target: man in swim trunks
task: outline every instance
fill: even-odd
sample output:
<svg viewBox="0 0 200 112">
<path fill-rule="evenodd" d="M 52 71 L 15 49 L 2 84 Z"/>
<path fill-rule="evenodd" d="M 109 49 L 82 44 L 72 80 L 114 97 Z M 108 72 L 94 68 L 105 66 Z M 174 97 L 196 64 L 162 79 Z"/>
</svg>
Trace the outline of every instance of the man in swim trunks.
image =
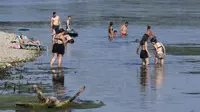
<svg viewBox="0 0 200 112">
<path fill-rule="evenodd" d="M 70 24 L 71 16 L 68 16 L 67 20 L 66 21 L 66 30 L 69 31 L 70 31 Z"/>
<path fill-rule="evenodd" d="M 125 22 L 125 24 L 121 26 L 120 31 L 121 36 L 123 37 L 127 36 L 127 32 L 128 22 Z"/>
<path fill-rule="evenodd" d="M 60 33 L 59 32 L 60 20 L 60 18 L 57 14 L 56 16 L 56 12 L 53 12 L 53 14 L 51 18 L 51 21 L 50 26 L 52 30 L 53 35 L 56 34 Z"/>
</svg>

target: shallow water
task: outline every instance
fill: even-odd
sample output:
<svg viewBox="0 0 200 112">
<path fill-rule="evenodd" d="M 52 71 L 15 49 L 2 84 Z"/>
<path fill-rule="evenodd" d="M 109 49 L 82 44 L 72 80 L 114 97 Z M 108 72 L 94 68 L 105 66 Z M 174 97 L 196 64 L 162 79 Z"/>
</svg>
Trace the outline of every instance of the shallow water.
<svg viewBox="0 0 200 112">
<path fill-rule="evenodd" d="M 171 112 L 175 111 L 180 112 L 197 112 L 200 108 L 198 105 L 200 97 L 199 94 L 200 90 L 197 86 L 199 83 L 199 54 L 195 55 L 198 48 L 189 52 L 188 48 L 182 49 L 187 46 L 200 47 L 193 44 L 199 44 L 200 40 L 199 36 L 200 24 L 198 20 L 200 15 L 199 1 L 195 0 L 184 0 L 180 1 L 176 0 L 160 1 L 150 0 L 147 5 L 146 0 L 111 0 L 107 1 L 103 0 L 78 0 L 74 1 L 58 0 L 57 1 L 51 0 L 47 2 L 39 0 L 31 0 L 24 2 L 26 0 L 21 0 L 17 2 L 14 0 L 2 0 L 0 6 L 0 29 L 18 33 L 24 33 L 42 41 L 45 44 L 49 46 L 48 52 L 45 52 L 33 62 L 26 63 L 24 67 L 11 68 L 6 75 L 0 79 L 2 83 L 7 81 L 26 86 L 29 88 L 31 84 L 38 84 L 45 88 L 45 93 L 50 96 L 52 95 L 71 96 L 80 88 L 86 84 L 86 90 L 80 95 L 80 99 L 91 100 L 98 100 L 102 101 L 107 105 L 100 108 L 84 110 L 85 109 L 73 109 L 72 112 L 83 112 L 87 111 L 96 112 L 106 112 L 110 111 L 121 112 Z M 75 38 L 75 44 L 69 44 L 66 48 L 65 54 L 63 58 L 63 68 L 60 72 L 65 75 L 56 81 L 54 75 L 59 75 L 60 71 L 53 71 L 50 69 L 49 62 L 51 58 L 51 41 L 49 25 L 50 16 L 54 10 L 61 17 L 62 23 L 62 27 L 64 27 L 64 21 L 68 15 L 72 15 L 72 21 L 71 26 L 79 33 L 79 37 Z M 142 67 L 140 58 L 135 54 L 137 43 L 132 42 L 136 39 L 140 39 L 146 29 L 147 24 L 152 25 L 152 31 L 158 36 L 159 41 L 163 42 L 166 46 L 171 48 L 166 59 L 165 67 L 153 66 L 153 58 L 149 59 L 151 64 L 147 67 Z M 107 37 L 107 28 L 110 21 L 114 22 L 114 29 L 119 30 L 121 24 L 127 20 L 129 23 L 128 32 L 129 36 L 125 38 L 118 37 L 110 42 Z M 34 95 L 26 90 L 16 88 L 16 93 Z M 16 30 L 20 28 L 30 28 L 30 32 L 20 32 Z M 181 46 L 182 53 L 176 54 L 176 46 Z M 13 92 L 13 88 L 2 92 L 6 94 Z M 1 111 L 16 111 L 7 109 Z"/>
</svg>

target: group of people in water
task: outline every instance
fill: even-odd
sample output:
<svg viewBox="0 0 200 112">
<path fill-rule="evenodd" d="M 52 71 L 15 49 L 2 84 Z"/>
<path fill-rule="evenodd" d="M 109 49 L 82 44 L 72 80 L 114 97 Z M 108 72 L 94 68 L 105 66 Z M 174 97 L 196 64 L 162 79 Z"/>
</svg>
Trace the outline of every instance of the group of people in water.
<svg viewBox="0 0 200 112">
<path fill-rule="evenodd" d="M 110 22 L 110 24 L 108 28 L 108 34 L 109 40 L 113 40 L 115 38 L 117 34 L 117 30 L 114 30 L 113 32 L 113 22 Z M 128 29 L 128 22 L 125 22 L 121 27 L 120 29 L 120 33 L 121 37 L 124 37 L 128 35 L 127 31 Z"/>
<path fill-rule="evenodd" d="M 70 24 L 71 16 L 68 16 L 67 20 L 66 21 L 66 30 L 65 30 L 62 28 L 60 28 L 61 22 L 60 23 L 60 18 L 57 14 L 56 16 L 56 12 L 53 12 L 53 14 L 51 18 L 50 26 L 52 33 L 52 42 L 53 46 L 52 49 L 53 56 L 50 63 L 50 66 L 53 67 L 53 65 L 56 59 L 58 58 L 58 67 L 62 67 L 62 58 L 65 52 L 65 48 L 67 43 L 74 43 L 74 39 L 67 33 L 71 30 L 70 28 Z"/>
<path fill-rule="evenodd" d="M 148 49 L 148 41 L 150 41 L 154 47 L 154 53 L 155 57 L 154 62 L 156 64 L 160 63 L 162 66 L 164 63 L 164 59 L 166 55 L 166 50 L 163 44 L 162 43 L 157 41 L 157 37 L 153 34 L 151 30 L 151 26 L 147 26 L 147 31 L 143 36 L 141 40 L 140 39 L 139 44 L 136 50 L 136 54 L 139 55 L 139 50 L 141 47 L 140 56 L 141 60 L 142 58 L 142 65 L 149 65 L 149 59 L 151 56 Z M 109 40 L 113 40 L 116 36 L 117 34 L 117 30 L 114 30 L 113 32 L 113 22 L 110 22 L 110 24 L 108 28 L 108 34 Z M 125 37 L 129 34 L 127 32 L 128 26 L 128 22 L 126 22 L 121 26 L 120 31 L 120 35 L 121 37 Z"/>
<path fill-rule="evenodd" d="M 56 12 L 53 12 L 53 14 L 51 18 L 50 27 L 52 31 L 52 41 L 53 45 L 52 50 L 53 56 L 50 63 L 51 67 L 53 67 L 53 65 L 56 59 L 58 58 L 58 67 L 62 67 L 62 58 L 65 52 L 65 47 L 67 43 L 72 42 L 72 43 L 74 42 L 73 38 L 67 33 L 71 30 L 70 28 L 70 24 L 71 16 L 68 16 L 67 20 L 66 21 L 66 30 L 60 27 L 61 21 L 60 23 L 60 18 L 57 14 L 56 16 Z M 162 43 L 157 41 L 157 37 L 152 33 L 151 28 L 150 26 L 147 26 L 147 32 L 145 33 L 140 41 L 136 51 L 137 56 L 139 54 L 139 50 L 141 47 L 140 56 L 141 60 L 142 58 L 142 65 L 148 65 L 149 63 L 149 57 L 151 57 L 151 56 L 148 49 L 148 41 L 150 41 L 154 47 L 155 49 L 155 53 L 154 51 L 155 58 L 154 63 L 156 64 L 160 63 L 162 66 L 164 63 L 164 59 L 166 55 L 166 50 L 163 44 Z M 115 29 L 113 32 L 113 22 L 110 22 L 110 24 L 108 28 L 108 36 L 110 40 L 113 40 L 116 36 L 118 32 Z M 129 34 L 127 33 L 128 27 L 129 22 L 126 22 L 121 26 L 120 31 L 120 35 L 121 37 L 125 37 Z"/>
</svg>

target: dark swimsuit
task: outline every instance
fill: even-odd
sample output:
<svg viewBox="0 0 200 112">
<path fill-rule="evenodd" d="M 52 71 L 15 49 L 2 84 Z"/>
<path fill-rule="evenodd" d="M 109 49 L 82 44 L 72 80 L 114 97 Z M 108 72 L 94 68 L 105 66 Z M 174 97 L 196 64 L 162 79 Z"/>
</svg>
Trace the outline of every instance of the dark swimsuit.
<svg viewBox="0 0 200 112">
<path fill-rule="evenodd" d="M 143 59 L 148 58 L 148 54 L 146 50 L 141 50 L 140 54 L 140 58 Z M 144 43 L 142 46 L 143 48 Z"/>
<path fill-rule="evenodd" d="M 56 33 L 57 35 L 59 32 L 59 25 L 54 25 L 52 26 Z"/>
<path fill-rule="evenodd" d="M 52 52 L 55 53 L 64 55 L 65 51 L 65 47 L 64 44 L 60 44 L 57 43 L 53 44 L 53 47 Z"/>
<path fill-rule="evenodd" d="M 143 59 L 148 58 L 148 54 L 146 50 L 141 50 L 140 54 L 140 58 Z"/>
</svg>

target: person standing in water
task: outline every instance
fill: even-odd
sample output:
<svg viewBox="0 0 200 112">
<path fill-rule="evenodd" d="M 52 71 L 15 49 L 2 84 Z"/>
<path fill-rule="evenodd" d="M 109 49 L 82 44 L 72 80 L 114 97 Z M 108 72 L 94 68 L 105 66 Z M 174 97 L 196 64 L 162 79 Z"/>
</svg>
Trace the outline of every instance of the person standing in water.
<svg viewBox="0 0 200 112">
<path fill-rule="evenodd" d="M 140 58 L 142 59 L 142 65 L 148 65 L 149 64 L 149 60 L 148 57 L 151 57 L 148 51 L 147 46 L 147 42 L 148 38 L 143 38 L 140 42 L 137 48 L 136 52 L 137 56 L 139 53 L 138 53 L 141 46 Z"/>
<path fill-rule="evenodd" d="M 108 34 L 109 40 L 112 40 L 114 37 L 113 33 L 113 29 L 112 25 L 113 27 L 113 22 L 110 22 L 110 24 L 108 28 Z"/>
<path fill-rule="evenodd" d="M 164 46 L 161 42 L 157 42 L 157 39 L 155 38 L 153 38 L 150 40 L 153 45 L 155 49 L 155 58 L 154 63 L 157 64 L 158 64 L 159 60 L 160 62 L 161 63 L 159 64 L 164 65 L 164 58 L 166 55 L 166 50 Z"/>
<path fill-rule="evenodd" d="M 125 24 L 121 26 L 120 31 L 121 36 L 123 37 L 127 36 L 128 23 L 129 22 L 125 22 Z"/>
<path fill-rule="evenodd" d="M 65 43 L 67 42 L 64 37 L 65 33 L 64 29 L 60 29 L 59 34 L 57 34 L 54 38 L 53 45 L 53 49 L 52 50 L 53 56 L 50 63 L 50 66 L 53 67 L 53 65 L 57 57 L 58 57 L 58 67 L 61 68 L 62 66 L 62 58 L 65 52 Z"/>
<path fill-rule="evenodd" d="M 54 35 L 59 33 L 60 19 L 60 18 L 57 14 L 56 16 L 56 12 L 53 12 L 53 14 L 51 18 L 50 26 L 52 30 L 52 34 L 54 37 Z"/>
<path fill-rule="evenodd" d="M 152 36 L 156 38 L 158 38 L 152 33 L 151 28 L 151 26 L 147 26 L 147 31 L 143 36 L 143 38 L 146 38 L 147 37 L 149 41 L 151 36 Z"/>
<path fill-rule="evenodd" d="M 66 30 L 68 31 L 72 30 L 70 28 L 70 24 L 71 16 L 68 16 L 67 20 L 66 21 Z"/>
</svg>

